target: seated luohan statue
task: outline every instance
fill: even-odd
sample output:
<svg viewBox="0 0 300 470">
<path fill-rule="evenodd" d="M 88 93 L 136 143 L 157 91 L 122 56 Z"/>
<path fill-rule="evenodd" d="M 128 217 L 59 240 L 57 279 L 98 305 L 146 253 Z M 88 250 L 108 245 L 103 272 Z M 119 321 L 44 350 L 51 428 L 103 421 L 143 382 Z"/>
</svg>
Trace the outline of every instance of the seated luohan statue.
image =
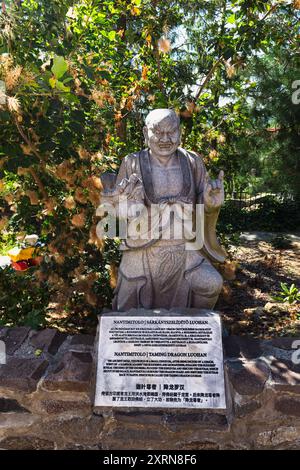
<svg viewBox="0 0 300 470">
<path fill-rule="evenodd" d="M 103 188 L 101 202 L 113 204 L 118 210 L 118 216 L 140 230 L 140 236 L 126 236 L 121 246 L 123 252 L 118 274 L 118 280 L 113 302 L 113 308 L 119 311 L 125 311 L 131 308 L 167 308 L 178 307 L 213 308 L 221 290 L 223 281 L 221 276 L 211 263 L 221 263 L 225 260 L 226 252 L 219 244 L 216 235 L 216 224 L 220 208 L 224 200 L 223 177 L 222 170 L 217 180 L 210 180 L 201 157 L 180 147 L 180 119 L 172 109 L 155 109 L 148 114 L 144 129 L 144 134 L 147 148 L 127 156 L 123 159 L 118 175 L 104 174 L 102 178 Z M 190 229 L 178 231 L 178 215 L 181 207 L 194 209 L 186 212 L 192 215 L 192 231 L 190 223 L 186 224 Z M 197 230 L 202 233 L 202 243 L 193 243 L 193 236 L 197 238 Z M 124 213 L 124 200 L 128 212 Z M 194 223 L 198 216 L 200 224 Z"/>
</svg>

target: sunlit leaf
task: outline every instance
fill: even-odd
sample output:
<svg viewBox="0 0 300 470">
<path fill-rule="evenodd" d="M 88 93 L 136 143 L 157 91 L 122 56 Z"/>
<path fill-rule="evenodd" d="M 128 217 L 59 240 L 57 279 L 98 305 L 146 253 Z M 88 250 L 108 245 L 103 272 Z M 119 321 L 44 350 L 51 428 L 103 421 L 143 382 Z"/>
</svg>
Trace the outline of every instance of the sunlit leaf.
<svg viewBox="0 0 300 470">
<path fill-rule="evenodd" d="M 52 72 L 55 76 L 58 79 L 62 77 L 64 75 L 68 68 L 68 65 L 64 58 L 61 56 L 54 56 L 53 63 L 53 65 L 51 69 Z"/>
</svg>

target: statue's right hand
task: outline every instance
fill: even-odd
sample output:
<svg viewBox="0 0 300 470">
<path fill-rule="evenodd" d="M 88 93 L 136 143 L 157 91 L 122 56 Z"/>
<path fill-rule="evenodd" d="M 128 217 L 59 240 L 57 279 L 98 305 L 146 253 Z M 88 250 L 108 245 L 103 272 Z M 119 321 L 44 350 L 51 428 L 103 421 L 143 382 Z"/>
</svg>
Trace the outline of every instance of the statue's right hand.
<svg viewBox="0 0 300 470">
<path fill-rule="evenodd" d="M 144 200 L 144 190 L 142 185 L 140 184 L 139 184 L 134 187 L 129 195 L 128 194 L 128 199 L 131 200 L 141 202 L 145 201 Z"/>
<path fill-rule="evenodd" d="M 123 198 L 124 197 L 125 197 L 129 200 L 140 201 L 144 201 L 144 191 L 142 183 L 140 178 L 134 173 L 128 178 L 130 179 L 123 179 L 120 184 L 120 192 Z"/>
</svg>

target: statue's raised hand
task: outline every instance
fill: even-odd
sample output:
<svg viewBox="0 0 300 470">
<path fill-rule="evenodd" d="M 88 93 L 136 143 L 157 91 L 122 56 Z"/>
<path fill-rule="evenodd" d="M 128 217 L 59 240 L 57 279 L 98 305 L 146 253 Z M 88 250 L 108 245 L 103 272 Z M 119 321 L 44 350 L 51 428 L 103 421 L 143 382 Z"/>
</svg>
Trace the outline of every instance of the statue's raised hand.
<svg viewBox="0 0 300 470">
<path fill-rule="evenodd" d="M 208 211 L 216 210 L 220 208 L 224 201 L 224 185 L 223 181 L 224 177 L 224 172 L 221 170 L 216 180 L 211 180 L 207 173 L 205 182 L 204 193 L 204 199 L 205 209 Z"/>
<path fill-rule="evenodd" d="M 119 185 L 119 190 L 121 195 L 129 201 L 135 201 L 142 202 L 144 199 L 144 192 L 142 183 L 140 178 L 134 173 L 130 175 L 129 179 L 124 178 Z"/>
</svg>

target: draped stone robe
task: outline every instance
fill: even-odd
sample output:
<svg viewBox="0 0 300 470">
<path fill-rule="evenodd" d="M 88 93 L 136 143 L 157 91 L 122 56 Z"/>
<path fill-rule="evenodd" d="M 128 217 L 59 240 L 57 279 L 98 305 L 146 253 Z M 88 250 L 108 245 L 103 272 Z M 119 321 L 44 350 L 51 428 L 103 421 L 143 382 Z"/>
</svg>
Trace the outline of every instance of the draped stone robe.
<svg viewBox="0 0 300 470">
<path fill-rule="evenodd" d="M 191 251 L 185 249 L 185 240 L 170 239 L 134 240 L 130 239 L 124 240 L 122 245 L 123 255 L 119 269 L 117 286 L 114 293 L 113 308 L 119 311 L 125 311 L 131 308 L 157 308 L 188 307 L 213 308 L 222 286 L 222 278 L 208 260 L 223 262 L 226 254 L 218 243 L 215 232 L 216 223 L 219 211 L 205 214 L 204 239 L 204 245 L 201 251 L 195 250 Z M 146 207 L 152 204 L 176 203 L 180 202 L 190 204 L 202 203 L 206 174 L 206 170 L 201 157 L 194 153 L 178 147 L 177 153 L 178 163 L 170 167 L 160 167 L 152 166 L 148 149 L 127 156 L 123 159 L 116 182 L 116 188 L 134 174 L 141 180 L 143 189 Z"/>
</svg>

